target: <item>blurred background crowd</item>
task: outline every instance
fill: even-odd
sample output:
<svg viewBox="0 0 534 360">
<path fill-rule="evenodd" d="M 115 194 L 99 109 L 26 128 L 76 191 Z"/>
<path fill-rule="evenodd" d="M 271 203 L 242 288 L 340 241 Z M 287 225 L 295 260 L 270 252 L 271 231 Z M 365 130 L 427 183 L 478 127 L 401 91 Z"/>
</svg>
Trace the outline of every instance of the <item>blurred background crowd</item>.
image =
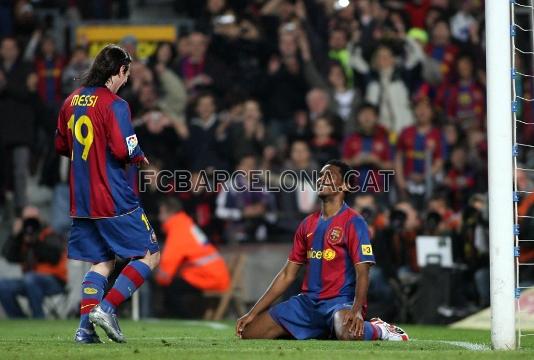
<svg viewBox="0 0 534 360">
<path fill-rule="evenodd" d="M 332 158 L 341 158 L 361 173 L 360 181 L 382 169 L 396 171 L 387 193 L 384 184 L 378 177 L 378 190 L 350 195 L 346 201 L 365 217 L 372 230 L 377 263 L 372 275 L 370 304 L 385 303 L 391 317 L 417 321 L 416 309 L 419 302 L 432 303 L 432 296 L 418 292 L 440 281 L 423 276 L 416 260 L 416 236 L 423 235 L 451 237 L 455 265 L 447 304 L 441 307 L 441 316 L 461 316 L 489 304 L 487 193 L 487 152 L 485 86 L 484 2 L 480 0 L 258 0 L 56 1 L 0 0 L 0 214 L 5 258 L 23 263 L 24 271 L 34 272 L 40 260 L 65 268 L 63 251 L 69 228 L 67 171 L 68 159 L 54 155 L 53 136 L 59 107 L 91 64 L 88 42 L 72 40 L 76 25 L 84 22 L 127 23 L 141 12 L 145 22 L 177 23 L 177 41 L 157 43 L 154 53 L 141 57 L 138 38 L 130 34 L 119 42 L 134 56 L 129 83 L 118 93 L 129 102 L 137 137 L 154 170 L 190 169 L 194 181 L 202 171 L 263 169 L 279 175 L 285 169 L 312 172 Z M 212 192 L 198 191 L 162 193 L 151 187 L 139 195 L 152 225 L 156 228 L 163 247 L 172 227 L 181 222 L 168 220 L 174 213 L 186 214 L 215 252 L 225 248 L 235 252 L 255 244 L 290 244 L 297 225 L 306 215 L 318 208 L 318 199 L 309 187 L 293 193 Z M 532 81 L 520 77 L 516 91 L 526 98 L 532 98 Z M 517 179 L 520 191 L 533 189 L 531 175 L 522 171 Z M 518 211 L 524 215 L 532 213 L 533 197 L 521 197 Z M 532 74 L 531 59 L 517 55 L 516 69 Z M 533 127 L 518 128 L 519 142 L 532 144 Z M 519 103 L 518 118 L 532 119 L 532 106 Z M 534 167 L 534 153 L 522 152 L 519 159 L 526 167 Z M 517 35 L 517 45 L 528 49 L 530 39 Z M 62 287 L 68 277 L 48 271 Z M 176 288 L 203 287 L 190 279 Z M 33 278 L 24 282 L 27 288 L 40 281 Z M 156 277 L 159 284 L 167 287 L 170 281 Z M 523 232 L 534 232 L 530 224 L 525 224 Z M 181 259 L 173 259 L 175 273 Z M 441 297 L 435 304 L 444 305 Z"/>
</svg>

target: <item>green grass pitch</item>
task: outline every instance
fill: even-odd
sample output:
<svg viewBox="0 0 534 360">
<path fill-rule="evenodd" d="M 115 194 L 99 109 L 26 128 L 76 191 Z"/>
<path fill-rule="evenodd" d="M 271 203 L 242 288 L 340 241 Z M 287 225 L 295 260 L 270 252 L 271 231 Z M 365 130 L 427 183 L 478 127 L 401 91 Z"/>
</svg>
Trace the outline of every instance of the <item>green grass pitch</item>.
<svg viewBox="0 0 534 360">
<path fill-rule="evenodd" d="M 534 359 L 534 338 L 525 338 L 522 349 L 514 352 L 494 352 L 489 350 L 490 336 L 489 331 L 453 330 L 445 327 L 423 326 L 404 326 L 405 329 L 414 341 L 406 343 L 379 342 L 301 341 L 246 341 L 237 339 L 234 335 L 233 322 L 215 323 L 176 321 L 144 321 L 137 323 L 122 320 L 121 326 L 128 340 L 127 344 L 116 344 L 108 342 L 96 345 L 77 345 L 71 340 L 76 326 L 76 321 L 13 321 L 5 320 L 0 322 L 0 359 L 26 359 L 35 360 L 58 359 L 118 359 L 146 359 L 150 360 L 165 359 L 277 359 L 300 360 L 324 359 L 328 360 L 343 359 L 448 359 L 464 360 L 475 359 Z"/>
</svg>

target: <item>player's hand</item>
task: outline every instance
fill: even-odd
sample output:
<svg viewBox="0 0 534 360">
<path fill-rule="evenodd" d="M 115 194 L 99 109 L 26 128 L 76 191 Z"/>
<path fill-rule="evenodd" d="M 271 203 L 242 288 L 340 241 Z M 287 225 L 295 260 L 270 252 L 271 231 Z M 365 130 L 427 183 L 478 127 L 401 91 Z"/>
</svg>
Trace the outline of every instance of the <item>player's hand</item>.
<svg viewBox="0 0 534 360">
<path fill-rule="evenodd" d="M 242 336 L 242 334 L 246 326 L 254 320 L 255 316 L 249 312 L 237 320 L 236 327 L 236 334 L 240 339 Z"/>
<path fill-rule="evenodd" d="M 351 311 L 347 312 L 344 319 L 343 324 L 344 327 L 348 326 L 348 330 L 349 334 L 353 336 L 357 339 L 362 339 L 364 332 L 364 320 L 360 309 L 356 309 L 352 308 Z"/>
</svg>

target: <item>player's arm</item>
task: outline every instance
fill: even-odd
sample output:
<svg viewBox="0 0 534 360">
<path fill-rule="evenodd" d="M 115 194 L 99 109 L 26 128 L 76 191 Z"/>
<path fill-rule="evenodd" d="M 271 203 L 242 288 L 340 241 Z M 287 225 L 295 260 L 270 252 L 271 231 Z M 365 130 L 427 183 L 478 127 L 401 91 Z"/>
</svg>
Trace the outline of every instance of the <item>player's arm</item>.
<svg viewBox="0 0 534 360">
<path fill-rule="evenodd" d="M 257 315 L 267 310 L 289 287 L 296 279 L 301 266 L 301 265 L 288 260 L 281 270 L 275 277 L 264 294 L 252 308 L 249 313 Z"/>
<path fill-rule="evenodd" d="M 355 264 L 355 267 L 357 278 L 355 298 L 351 312 L 344 320 L 344 325 L 349 325 L 349 333 L 353 334 L 358 338 L 363 337 L 364 313 L 364 308 L 367 303 L 367 298 L 369 283 L 369 274 L 371 263 L 366 262 Z"/>
<path fill-rule="evenodd" d="M 237 334 L 239 337 L 247 324 L 253 321 L 255 317 L 269 309 L 272 304 L 283 294 L 296 279 L 299 271 L 302 265 L 288 260 L 284 266 L 271 283 L 266 291 L 248 313 L 238 320 L 236 327 Z"/>
<path fill-rule="evenodd" d="M 271 283 L 266 291 L 249 312 L 238 320 L 236 326 L 236 332 L 239 337 L 247 325 L 254 320 L 254 318 L 269 308 L 288 288 L 296 279 L 300 269 L 306 260 L 306 242 L 305 227 L 306 219 L 298 227 L 294 237 L 293 246 L 287 262 Z"/>
<path fill-rule="evenodd" d="M 129 107 L 126 101 L 122 100 L 116 100 L 111 104 L 110 115 L 111 119 L 105 122 L 108 143 L 112 154 L 118 160 L 125 163 L 135 164 L 139 164 L 143 162 L 148 163 L 140 146 L 136 135 L 132 127 Z"/>
<path fill-rule="evenodd" d="M 364 219 L 360 217 L 354 217 L 351 221 L 351 225 L 348 237 L 348 242 L 347 246 L 351 258 L 353 262 L 357 278 L 355 297 L 351 311 L 346 314 L 343 323 L 344 326 L 348 326 L 349 333 L 358 338 L 363 336 L 365 310 L 367 303 L 367 296 L 369 284 L 369 272 L 370 268 L 375 262 L 370 239 L 370 235 L 368 227 Z"/>
<path fill-rule="evenodd" d="M 63 110 L 61 110 L 58 117 L 57 126 L 55 134 L 55 141 L 54 139 L 55 145 L 56 153 L 63 156 L 70 157 L 70 152 L 67 135 L 68 130 L 67 123 L 65 119 Z"/>
</svg>

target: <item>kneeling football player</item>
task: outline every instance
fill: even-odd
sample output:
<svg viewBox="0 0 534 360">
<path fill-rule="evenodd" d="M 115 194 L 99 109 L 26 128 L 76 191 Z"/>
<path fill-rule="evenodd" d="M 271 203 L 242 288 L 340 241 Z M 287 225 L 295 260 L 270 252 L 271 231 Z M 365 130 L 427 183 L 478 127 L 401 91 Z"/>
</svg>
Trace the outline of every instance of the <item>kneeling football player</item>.
<svg viewBox="0 0 534 360">
<path fill-rule="evenodd" d="M 367 225 L 363 218 L 344 202 L 345 193 L 349 187 L 347 182 L 350 172 L 350 166 L 338 160 L 331 160 L 321 170 L 318 182 L 318 194 L 321 200 L 321 210 L 310 215 L 301 222 L 294 237 L 294 243 L 287 262 L 275 278 L 265 293 L 247 314 L 237 320 L 236 331 L 238 336 L 243 339 L 262 339 L 291 338 L 301 339 L 336 338 L 340 340 L 381 340 L 408 341 L 408 335 L 401 329 L 376 318 L 369 321 L 364 321 L 366 310 L 370 267 L 375 263 Z M 295 280 L 301 267 L 306 271 L 301 294 L 277 305 L 270 307 Z"/>
</svg>

